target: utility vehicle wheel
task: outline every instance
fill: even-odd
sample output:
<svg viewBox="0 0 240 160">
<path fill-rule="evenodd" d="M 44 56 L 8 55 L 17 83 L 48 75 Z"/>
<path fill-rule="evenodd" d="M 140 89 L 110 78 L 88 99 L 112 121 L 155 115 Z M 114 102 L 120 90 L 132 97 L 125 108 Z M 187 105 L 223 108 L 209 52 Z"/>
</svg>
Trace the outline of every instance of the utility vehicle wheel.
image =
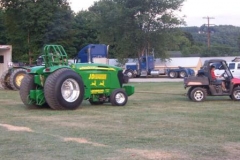
<svg viewBox="0 0 240 160">
<path fill-rule="evenodd" d="M 110 97 L 110 101 L 113 106 L 123 106 L 127 103 L 128 99 L 128 97 L 126 93 L 123 89 L 116 89 L 111 93 Z"/>
<path fill-rule="evenodd" d="M 13 90 L 19 90 L 20 88 L 21 83 L 26 73 L 26 69 L 23 69 L 22 68 L 14 70 L 10 76 L 10 84 Z"/>
<path fill-rule="evenodd" d="M 182 78 L 187 77 L 187 73 L 185 71 L 181 71 L 179 74 L 179 77 Z"/>
<path fill-rule="evenodd" d="M 178 73 L 174 71 L 170 71 L 168 75 L 169 78 L 174 78 L 178 77 Z"/>
<path fill-rule="evenodd" d="M 194 88 L 193 87 L 189 88 L 189 89 L 187 93 L 187 97 L 188 95 L 189 100 L 193 100 L 191 98 L 191 93 Z"/>
<path fill-rule="evenodd" d="M 233 94 L 232 92 L 231 98 L 232 100 L 239 101 L 240 99 L 240 87 L 237 87 L 233 89 Z"/>
<path fill-rule="evenodd" d="M 89 100 L 90 104 L 93 105 L 101 105 L 105 102 L 97 101 L 98 102 L 90 100 Z"/>
<path fill-rule="evenodd" d="M 75 72 L 70 69 L 64 68 L 62 68 L 50 74 L 46 80 L 44 87 L 44 92 L 45 98 L 47 102 L 52 109 L 70 109 L 72 110 L 77 109 L 82 102 L 84 97 L 84 85 L 81 77 Z"/>
<path fill-rule="evenodd" d="M 28 74 L 26 74 L 22 80 L 20 87 L 19 93 L 20 95 L 20 97 L 23 103 L 28 107 L 33 108 L 37 107 L 37 105 L 35 103 L 31 104 L 30 105 L 31 101 L 30 103 L 29 98 L 30 90 L 32 90 L 36 88 L 36 85 L 34 83 L 34 75 Z"/>
<path fill-rule="evenodd" d="M 134 74 L 133 71 L 129 70 L 127 70 L 123 73 L 125 74 L 130 78 L 134 78 Z"/>
<path fill-rule="evenodd" d="M 7 71 L 3 72 L 3 73 L 0 80 L 1 81 L 1 85 L 3 88 L 4 89 L 12 89 L 11 85 L 10 84 L 10 73 L 8 69 Z"/>
<path fill-rule="evenodd" d="M 200 87 L 197 87 L 193 89 L 192 90 L 190 94 L 191 101 L 192 100 L 196 102 L 200 102 L 205 100 L 206 98 L 206 90 Z"/>
</svg>

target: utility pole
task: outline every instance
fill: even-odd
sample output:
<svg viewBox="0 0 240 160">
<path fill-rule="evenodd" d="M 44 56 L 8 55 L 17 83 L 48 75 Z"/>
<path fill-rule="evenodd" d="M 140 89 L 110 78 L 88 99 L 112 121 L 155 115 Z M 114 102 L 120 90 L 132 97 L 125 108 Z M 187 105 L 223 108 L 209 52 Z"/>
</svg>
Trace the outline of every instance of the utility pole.
<svg viewBox="0 0 240 160">
<path fill-rule="evenodd" d="M 210 48 L 210 41 L 211 35 L 210 26 L 214 24 L 210 24 L 210 19 L 214 19 L 214 17 L 210 17 L 206 16 L 208 17 L 203 17 L 203 19 L 207 19 L 208 23 L 207 24 L 207 33 L 208 31 L 207 36 L 208 48 Z"/>
</svg>

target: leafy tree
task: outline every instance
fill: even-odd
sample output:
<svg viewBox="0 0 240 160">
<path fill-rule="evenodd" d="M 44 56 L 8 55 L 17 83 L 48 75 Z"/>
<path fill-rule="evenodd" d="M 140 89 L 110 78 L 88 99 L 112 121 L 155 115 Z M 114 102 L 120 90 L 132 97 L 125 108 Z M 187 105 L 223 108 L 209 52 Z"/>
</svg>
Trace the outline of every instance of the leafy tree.
<svg viewBox="0 0 240 160">
<path fill-rule="evenodd" d="M 240 34 L 237 40 L 237 43 L 239 51 L 240 51 Z"/>
<path fill-rule="evenodd" d="M 7 44 L 7 35 L 5 26 L 4 17 L 4 12 L 1 8 L 0 10 L 0 43 L 1 45 L 6 44 Z"/>
<path fill-rule="evenodd" d="M 67 46 L 67 50 L 75 49 L 69 45 L 73 42 L 71 42 L 71 38 L 73 34 L 71 31 L 73 15 L 68 3 L 66 0 L 51 0 L 53 1 L 45 0 L 7 0 L 2 0 L 0 3 L 2 8 L 6 11 L 6 27 L 8 32 L 9 38 L 9 43 L 13 45 L 13 60 L 23 60 L 28 58 L 30 63 L 32 62 L 31 60 L 36 58 L 41 52 L 41 48 L 46 44 L 53 43 L 61 44 Z"/>
<path fill-rule="evenodd" d="M 107 43 L 113 45 L 116 51 L 115 54 L 118 58 L 129 57 L 139 57 L 146 52 L 150 51 L 153 47 L 157 56 L 164 57 L 166 56 L 165 52 L 170 41 L 169 36 L 176 26 L 182 23 L 183 21 L 175 16 L 172 11 L 179 9 L 184 0 L 176 0 L 172 1 L 164 0 L 101 0 L 95 4 L 88 9 L 98 17 L 96 23 L 99 27 L 99 38 L 100 42 Z"/>
<path fill-rule="evenodd" d="M 180 28 L 185 32 L 187 32 L 192 35 L 195 44 L 200 48 L 200 52 L 199 52 L 201 56 L 233 56 L 238 55 L 240 54 L 239 49 L 239 44 L 240 27 L 233 26 L 229 25 L 222 25 L 218 26 L 215 26 L 211 28 L 211 36 L 210 43 L 211 41 L 211 46 L 208 50 L 207 45 L 207 37 L 206 30 L 207 32 L 206 26 L 196 27 L 186 27 Z"/>
<path fill-rule="evenodd" d="M 94 44 L 99 42 L 97 39 L 98 33 L 97 28 L 94 24 L 95 15 L 91 12 L 85 11 L 79 11 L 74 18 L 73 28 L 74 34 L 74 45 L 78 51 L 88 44 L 92 43 Z"/>
</svg>

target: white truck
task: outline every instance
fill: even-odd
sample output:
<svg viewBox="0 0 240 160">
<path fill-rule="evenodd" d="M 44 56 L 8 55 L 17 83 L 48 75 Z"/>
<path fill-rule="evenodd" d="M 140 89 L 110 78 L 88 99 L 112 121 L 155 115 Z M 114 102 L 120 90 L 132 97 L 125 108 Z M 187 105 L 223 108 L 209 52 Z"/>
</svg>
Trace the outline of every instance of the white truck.
<svg viewBox="0 0 240 160">
<path fill-rule="evenodd" d="M 240 62 L 227 62 L 229 68 L 234 78 L 240 78 Z M 224 72 L 223 68 L 222 70 L 221 67 L 221 66 L 217 66 L 219 67 L 216 67 L 215 72 L 216 76 L 221 76 Z"/>
</svg>

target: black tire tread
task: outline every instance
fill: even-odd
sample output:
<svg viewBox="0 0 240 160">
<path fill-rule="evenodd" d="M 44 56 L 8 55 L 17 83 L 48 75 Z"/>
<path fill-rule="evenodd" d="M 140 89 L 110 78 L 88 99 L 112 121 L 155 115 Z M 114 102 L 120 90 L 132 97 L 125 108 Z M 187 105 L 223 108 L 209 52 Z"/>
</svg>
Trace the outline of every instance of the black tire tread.
<svg viewBox="0 0 240 160">
<path fill-rule="evenodd" d="M 55 85 L 57 78 L 65 71 L 70 69 L 65 68 L 61 68 L 63 69 L 60 69 L 49 75 L 45 82 L 44 86 L 44 90 L 45 98 L 50 107 L 55 110 L 62 110 L 65 108 L 61 106 L 58 102 L 55 96 L 53 95 L 55 94 L 54 91 L 54 83 Z"/>
<path fill-rule="evenodd" d="M 34 80 L 34 76 L 29 74 L 26 74 L 23 79 L 21 83 L 19 92 L 21 100 L 27 107 L 34 108 L 38 106 L 34 104 L 29 104 L 28 101 L 29 103 L 28 99 L 30 91 L 31 90 L 35 88 Z"/>
<path fill-rule="evenodd" d="M 9 76 L 9 80 L 10 78 L 10 74 L 9 70 L 7 70 L 2 73 L 4 74 L 2 74 L 0 79 L 1 85 L 3 88 L 4 89 L 8 90 L 12 90 L 11 86 L 10 85 L 10 81 L 8 82 L 6 82 L 6 76 Z"/>
<path fill-rule="evenodd" d="M 52 109 L 58 110 L 73 109 L 77 109 L 75 108 L 71 108 L 64 106 L 62 106 L 59 102 L 57 95 L 61 94 L 59 93 L 55 93 L 55 91 L 56 87 L 62 87 L 60 86 L 56 86 L 56 81 L 57 82 L 59 81 L 59 77 L 62 77 L 60 76 L 65 74 L 63 73 L 67 71 L 72 71 L 74 75 L 78 73 L 75 73 L 75 72 L 68 68 L 62 68 L 57 70 L 48 76 L 45 82 L 44 87 L 44 92 L 46 101 Z M 80 92 L 80 101 L 82 101 L 84 96 L 84 86 L 82 81 L 82 86 L 80 86 L 80 90 L 83 90 L 81 91 Z"/>
<path fill-rule="evenodd" d="M 194 88 L 195 87 L 190 87 L 187 93 L 187 95 L 190 101 L 191 99 L 192 101 L 191 94 L 191 93 Z"/>
<path fill-rule="evenodd" d="M 127 103 L 128 99 L 128 97 L 125 91 L 126 90 L 120 89 L 116 89 L 111 93 L 110 97 L 110 101 L 113 106 L 123 106 Z M 126 99 L 124 100 L 126 101 L 121 104 L 118 104 L 115 99 L 116 94 L 120 92 L 122 92 L 125 96 Z"/>
<path fill-rule="evenodd" d="M 207 95 L 207 90 L 204 88 L 200 87 L 196 87 L 192 89 L 190 94 L 191 100 L 197 102 L 201 102 L 205 100 Z M 204 95 L 204 98 L 200 101 L 196 101 L 193 95 L 193 93 L 197 90 L 202 90 Z"/>
<path fill-rule="evenodd" d="M 240 100 L 235 98 L 233 94 L 229 97 L 233 100 L 236 101 L 240 101 Z M 240 90 L 240 87 L 236 87 L 234 88 L 232 93 L 234 93 L 234 91 L 239 90 Z"/>
</svg>

